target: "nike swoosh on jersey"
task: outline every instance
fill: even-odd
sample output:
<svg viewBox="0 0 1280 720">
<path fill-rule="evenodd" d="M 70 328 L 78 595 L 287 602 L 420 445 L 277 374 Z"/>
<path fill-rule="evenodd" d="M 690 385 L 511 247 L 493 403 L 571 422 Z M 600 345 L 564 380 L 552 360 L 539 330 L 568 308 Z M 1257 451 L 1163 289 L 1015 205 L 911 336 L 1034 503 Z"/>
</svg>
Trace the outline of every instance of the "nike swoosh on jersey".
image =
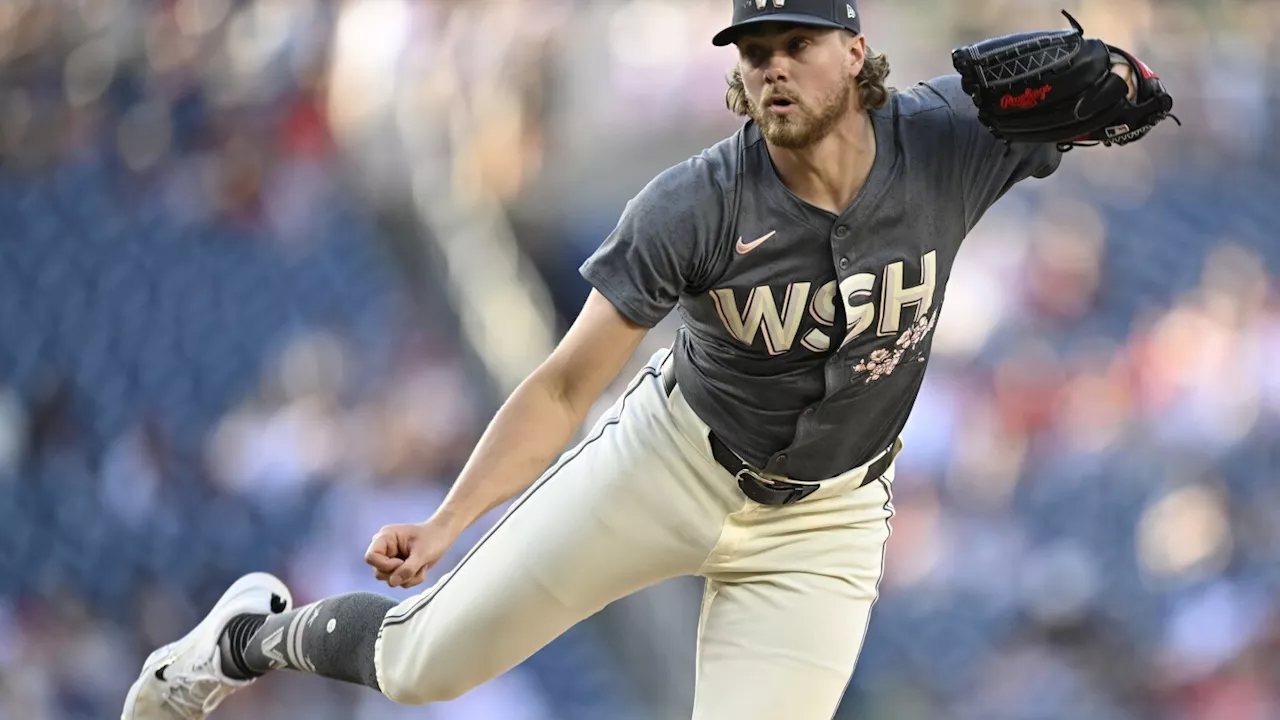
<svg viewBox="0 0 1280 720">
<path fill-rule="evenodd" d="M 738 254 L 745 254 L 751 251 L 775 235 L 776 231 L 771 232 L 749 243 L 744 243 L 740 236 L 736 244 L 736 250 Z"/>
</svg>

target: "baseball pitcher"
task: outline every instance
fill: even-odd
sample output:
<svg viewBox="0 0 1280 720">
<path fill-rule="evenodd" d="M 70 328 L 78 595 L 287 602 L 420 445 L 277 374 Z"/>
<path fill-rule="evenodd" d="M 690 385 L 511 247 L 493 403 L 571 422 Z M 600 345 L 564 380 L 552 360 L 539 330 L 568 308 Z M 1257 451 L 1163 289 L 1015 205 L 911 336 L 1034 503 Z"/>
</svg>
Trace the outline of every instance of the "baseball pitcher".
<svg viewBox="0 0 1280 720">
<path fill-rule="evenodd" d="M 923 379 L 953 262 L 965 236 L 990 207 L 1019 180 L 1048 177 L 1072 147 L 1135 142 L 1170 114 L 1172 101 L 1153 71 L 1128 52 L 1089 37 L 1069 15 L 1071 29 L 1007 35 L 953 51 L 955 73 L 900 90 L 887 88 L 888 61 L 867 46 L 855 0 L 734 0 L 732 23 L 712 40 L 739 50 L 725 100 L 745 120 L 733 136 L 656 176 L 626 207 L 615 229 L 580 269 L 594 289 L 562 342 L 499 410 L 442 506 L 426 521 L 383 527 L 365 555 L 377 578 L 396 588 L 417 587 L 460 532 L 488 511 L 519 495 L 507 513 L 452 571 L 404 602 L 369 593 L 339 595 L 296 609 L 283 582 L 261 572 L 237 580 L 194 631 L 149 656 L 123 707 L 125 720 L 203 719 L 231 693 L 273 670 L 288 669 L 367 686 L 404 705 L 450 700 L 519 664 L 561 633 L 619 598 L 677 575 L 705 577 L 697 650 L 695 720 L 830 719 L 854 671 L 882 573 L 899 439 Z M 580 444 L 563 453 L 598 396 L 615 379 L 646 333 L 676 308 L 684 322 L 671 349 L 657 353 Z"/>
</svg>

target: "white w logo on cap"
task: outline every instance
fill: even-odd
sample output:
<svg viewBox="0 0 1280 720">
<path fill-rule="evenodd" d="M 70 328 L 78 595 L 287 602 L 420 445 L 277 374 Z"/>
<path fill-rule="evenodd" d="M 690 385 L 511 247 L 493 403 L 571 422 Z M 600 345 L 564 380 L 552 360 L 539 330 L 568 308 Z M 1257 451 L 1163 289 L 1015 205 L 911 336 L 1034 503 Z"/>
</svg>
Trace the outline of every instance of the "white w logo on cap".
<svg viewBox="0 0 1280 720">
<path fill-rule="evenodd" d="M 758 10 L 763 10 L 770 0 L 755 0 L 755 5 Z M 772 0 L 773 7 L 776 9 L 782 9 L 785 5 L 785 0 Z"/>
</svg>

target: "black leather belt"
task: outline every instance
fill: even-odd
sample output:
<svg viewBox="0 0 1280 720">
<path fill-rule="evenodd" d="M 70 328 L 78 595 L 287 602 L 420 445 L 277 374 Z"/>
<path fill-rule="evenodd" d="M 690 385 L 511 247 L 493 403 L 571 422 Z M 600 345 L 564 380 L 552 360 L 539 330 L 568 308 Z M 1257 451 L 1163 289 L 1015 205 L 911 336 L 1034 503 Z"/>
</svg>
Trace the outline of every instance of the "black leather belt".
<svg viewBox="0 0 1280 720">
<path fill-rule="evenodd" d="M 764 505 L 786 505 L 796 503 L 821 488 L 821 483 L 798 483 L 766 477 L 743 460 L 713 432 L 709 431 L 708 437 L 713 457 L 722 467 L 737 479 L 740 488 L 749 499 Z M 897 453 L 899 445 L 895 443 L 869 465 L 860 487 L 879 480 L 889 469 Z M 670 396 L 676 385 L 675 374 L 668 361 L 660 373 L 666 395 Z"/>
</svg>

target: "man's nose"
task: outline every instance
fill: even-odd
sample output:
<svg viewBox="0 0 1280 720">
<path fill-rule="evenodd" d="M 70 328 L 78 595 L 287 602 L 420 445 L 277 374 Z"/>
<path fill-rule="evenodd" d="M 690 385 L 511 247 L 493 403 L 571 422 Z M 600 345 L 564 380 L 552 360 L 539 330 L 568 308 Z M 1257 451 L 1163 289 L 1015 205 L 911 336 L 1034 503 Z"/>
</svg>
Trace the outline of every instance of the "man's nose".
<svg viewBox="0 0 1280 720">
<path fill-rule="evenodd" d="M 765 80 L 770 83 L 776 83 L 784 81 L 788 78 L 789 70 L 789 60 L 784 53 L 776 53 L 771 57 L 766 65 L 764 75 Z"/>
</svg>

